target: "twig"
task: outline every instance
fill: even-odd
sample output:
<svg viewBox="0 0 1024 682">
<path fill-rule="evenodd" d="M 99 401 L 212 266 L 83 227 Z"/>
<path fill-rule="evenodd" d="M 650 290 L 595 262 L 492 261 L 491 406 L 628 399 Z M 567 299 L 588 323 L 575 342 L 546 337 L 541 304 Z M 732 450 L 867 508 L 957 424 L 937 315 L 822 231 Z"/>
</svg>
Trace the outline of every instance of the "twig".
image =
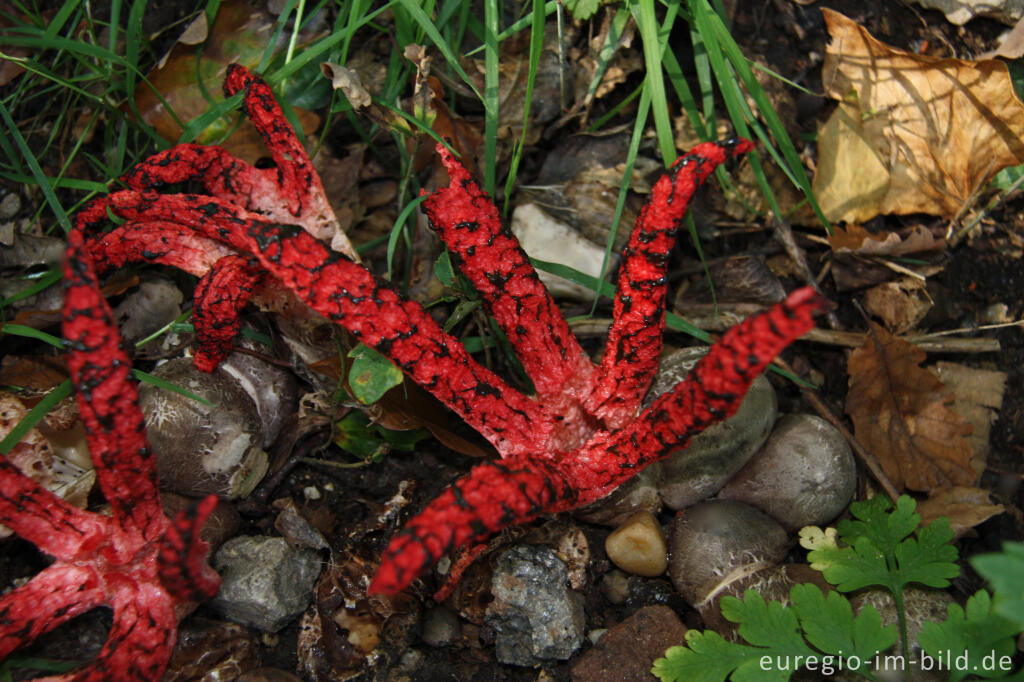
<svg viewBox="0 0 1024 682">
<path fill-rule="evenodd" d="M 949 334 L 1017 325 L 1024 325 L 1023 321 L 1014 323 L 926 334 L 915 334 L 898 337 L 903 340 L 914 344 L 931 353 L 977 353 L 1000 352 L 1001 344 L 997 339 L 965 337 L 949 338 Z M 718 315 L 700 310 L 698 305 L 683 311 L 688 322 L 701 329 L 713 332 L 722 331 L 753 313 L 762 311 L 765 307 L 755 304 L 742 304 L 726 305 L 718 304 Z M 800 340 L 816 343 L 851 348 L 863 346 L 865 334 L 861 332 L 851 332 L 814 328 L 805 334 Z M 586 318 L 570 321 L 570 327 L 578 337 L 607 335 L 612 320 L 605 318 Z"/>
</svg>

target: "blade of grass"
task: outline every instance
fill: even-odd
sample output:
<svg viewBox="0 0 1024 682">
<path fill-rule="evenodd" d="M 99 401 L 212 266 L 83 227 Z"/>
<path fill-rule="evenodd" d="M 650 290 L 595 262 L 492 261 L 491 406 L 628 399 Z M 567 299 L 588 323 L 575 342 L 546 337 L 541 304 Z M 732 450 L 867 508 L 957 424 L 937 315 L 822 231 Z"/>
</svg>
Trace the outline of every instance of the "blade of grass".
<svg viewBox="0 0 1024 682">
<path fill-rule="evenodd" d="M 507 217 L 510 204 L 511 195 L 516 181 L 518 168 L 523 150 L 525 146 L 529 127 L 529 118 L 534 87 L 543 47 L 545 29 L 544 0 L 533 0 L 532 13 L 531 36 L 529 54 L 529 63 L 525 95 L 523 106 L 523 125 L 520 138 L 514 146 L 510 168 L 505 185 L 505 197 L 503 207 L 503 215 Z"/>
<path fill-rule="evenodd" d="M 25 141 L 4 104 L 0 100 L 0 116 L 10 135 L 30 170 L 43 195 L 48 206 L 60 225 L 64 228 L 65 232 L 70 232 L 71 224 L 69 219 L 41 168 L 35 156 Z"/>
<path fill-rule="evenodd" d="M 628 5 L 635 20 L 642 39 L 646 74 L 647 91 L 649 95 L 654 118 L 659 147 L 664 165 L 668 168 L 676 159 L 674 136 L 668 110 L 661 59 L 664 43 L 678 7 L 678 3 L 672 3 L 669 7 L 665 23 L 660 31 L 656 18 L 654 0 L 632 0 Z"/>
<path fill-rule="evenodd" d="M 500 55 L 497 37 L 499 25 L 498 0 L 484 0 L 485 24 L 484 28 L 485 66 L 484 108 L 485 114 L 484 149 L 485 162 L 484 167 L 484 189 L 492 197 L 494 196 L 496 168 L 497 133 L 499 114 L 499 65 Z"/>
<path fill-rule="evenodd" d="M 60 349 L 64 348 L 63 341 L 61 338 L 26 325 L 7 323 L 0 326 L 0 332 L 26 338 L 30 338 L 41 341 Z"/>
<path fill-rule="evenodd" d="M 48 392 L 11 430 L 0 442 L 0 455 L 6 456 L 45 415 L 58 403 L 72 394 L 72 385 L 69 378 Z"/>
<path fill-rule="evenodd" d="M 191 392 L 168 381 L 137 369 L 132 368 L 131 373 L 139 382 L 148 384 L 158 388 L 170 391 L 196 401 L 208 407 L 213 407 L 213 403 Z"/>
<path fill-rule="evenodd" d="M 51 286 L 60 280 L 63 275 L 59 268 L 54 269 L 41 274 L 36 282 L 22 290 L 0 300 L 0 309 L 20 300 L 27 298 Z"/>
<path fill-rule="evenodd" d="M 386 278 L 390 281 L 392 278 L 392 264 L 398 241 L 402 233 L 402 229 L 410 215 L 427 197 L 426 195 L 417 197 L 405 205 L 405 206 L 397 218 L 393 226 L 388 239 L 386 260 L 387 266 L 387 273 Z"/>
</svg>

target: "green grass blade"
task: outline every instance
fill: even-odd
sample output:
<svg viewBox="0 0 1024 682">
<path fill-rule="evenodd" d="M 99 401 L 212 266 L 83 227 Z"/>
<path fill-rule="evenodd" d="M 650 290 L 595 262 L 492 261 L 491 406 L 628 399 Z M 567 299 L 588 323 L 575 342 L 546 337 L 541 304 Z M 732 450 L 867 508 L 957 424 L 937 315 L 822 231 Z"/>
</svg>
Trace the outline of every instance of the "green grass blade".
<svg viewBox="0 0 1024 682">
<path fill-rule="evenodd" d="M 48 392 L 0 442 L 0 455 L 6 456 L 45 415 L 58 403 L 72 394 L 72 385 L 69 378 Z"/>
<path fill-rule="evenodd" d="M 485 21 L 484 32 L 485 58 L 485 79 L 484 98 L 485 122 L 484 147 L 485 158 L 484 177 L 484 189 L 493 198 L 495 188 L 497 133 L 499 114 L 499 45 L 497 37 L 499 25 L 499 12 L 497 0 L 484 0 Z"/>
<path fill-rule="evenodd" d="M 529 118 L 534 87 L 543 47 L 545 23 L 544 4 L 543 0 L 533 0 L 530 49 L 529 54 L 529 63 L 525 95 L 523 106 L 523 125 L 520 138 L 514 148 L 509 173 L 506 180 L 503 214 L 507 217 L 510 204 L 510 200 L 517 176 L 518 168 L 521 158 L 522 151 L 525 146 L 529 127 Z"/>
<path fill-rule="evenodd" d="M 39 340 L 60 349 L 64 348 L 63 341 L 61 338 L 26 325 L 7 323 L 0 326 L 0 332 L 17 336 Z"/>
<path fill-rule="evenodd" d="M 67 214 L 57 198 L 52 186 L 48 181 L 37 160 L 18 129 L 5 105 L 0 100 L 0 117 L 24 160 L 28 166 L 35 180 L 43 194 L 45 200 L 60 225 L 64 228 L 65 232 L 70 232 L 71 224 Z"/>
<path fill-rule="evenodd" d="M 666 20 L 663 34 L 659 30 L 655 10 L 654 0 L 632 0 L 629 6 L 637 25 L 642 39 L 646 73 L 646 83 L 652 106 L 658 141 L 664 165 L 668 167 L 676 160 L 673 130 L 669 116 L 661 59 L 664 43 L 662 36 L 666 36 L 671 27 L 672 13 Z M 678 4 L 674 3 L 669 9 L 678 8 Z"/>
</svg>

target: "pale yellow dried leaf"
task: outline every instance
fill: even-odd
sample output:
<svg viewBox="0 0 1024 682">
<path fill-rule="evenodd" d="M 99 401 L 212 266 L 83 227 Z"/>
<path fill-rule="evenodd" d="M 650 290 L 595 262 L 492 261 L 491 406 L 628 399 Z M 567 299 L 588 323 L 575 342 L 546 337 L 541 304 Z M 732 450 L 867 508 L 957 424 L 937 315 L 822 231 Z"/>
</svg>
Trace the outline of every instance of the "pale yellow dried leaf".
<svg viewBox="0 0 1024 682">
<path fill-rule="evenodd" d="M 1024 163 L 1024 104 L 1015 94 L 1006 65 L 996 60 L 971 61 L 916 55 L 881 43 L 850 19 L 826 8 L 823 13 L 831 36 L 823 69 L 823 84 L 827 94 L 842 103 L 819 133 L 819 162 L 813 188 L 827 217 L 834 221 L 861 222 L 880 214 L 926 213 L 948 217 L 956 215 L 976 191 L 1003 168 Z"/>
</svg>

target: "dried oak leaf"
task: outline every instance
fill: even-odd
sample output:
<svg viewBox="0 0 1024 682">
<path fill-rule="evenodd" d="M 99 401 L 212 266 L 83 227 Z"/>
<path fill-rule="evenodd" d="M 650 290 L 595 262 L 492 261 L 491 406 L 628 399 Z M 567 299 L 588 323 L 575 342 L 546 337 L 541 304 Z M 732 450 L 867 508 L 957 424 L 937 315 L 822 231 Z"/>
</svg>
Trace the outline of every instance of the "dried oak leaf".
<svg viewBox="0 0 1024 682">
<path fill-rule="evenodd" d="M 835 253 L 853 253 L 865 256 L 897 256 L 945 249 L 946 243 L 944 239 L 935 237 L 931 232 L 922 226 L 917 226 L 904 238 L 893 232 L 872 233 L 858 225 L 852 224 L 845 227 L 834 226 L 832 234 L 828 236 L 829 245 Z"/>
<path fill-rule="evenodd" d="M 958 538 L 964 535 L 969 529 L 982 523 L 991 517 L 1006 512 L 1002 505 L 992 503 L 989 491 L 975 487 L 956 486 L 937 491 L 926 500 L 918 504 L 917 509 L 924 526 L 941 517 L 949 518 L 951 528 Z"/>
<path fill-rule="evenodd" d="M 923 350 L 888 333 L 880 326 L 872 323 L 863 346 L 853 351 L 848 361 L 849 387 L 845 409 L 853 420 L 856 438 L 878 457 L 883 469 L 896 488 L 926 491 L 955 485 L 972 486 L 977 477 L 971 465 L 973 451 L 966 438 L 972 431 L 971 424 L 946 406 L 954 400 L 953 392 L 932 374 L 919 366 L 926 356 Z"/>
<path fill-rule="evenodd" d="M 831 37 L 823 69 L 823 87 L 840 105 L 820 131 L 818 168 L 813 188 L 827 217 L 834 221 L 861 222 L 880 214 L 907 214 L 920 212 L 949 217 L 957 215 L 975 192 L 1003 168 L 1024 163 L 1024 104 L 1015 94 L 1006 64 L 993 60 L 969 61 L 912 54 L 881 43 L 849 18 L 825 8 L 824 15 Z"/>
</svg>

